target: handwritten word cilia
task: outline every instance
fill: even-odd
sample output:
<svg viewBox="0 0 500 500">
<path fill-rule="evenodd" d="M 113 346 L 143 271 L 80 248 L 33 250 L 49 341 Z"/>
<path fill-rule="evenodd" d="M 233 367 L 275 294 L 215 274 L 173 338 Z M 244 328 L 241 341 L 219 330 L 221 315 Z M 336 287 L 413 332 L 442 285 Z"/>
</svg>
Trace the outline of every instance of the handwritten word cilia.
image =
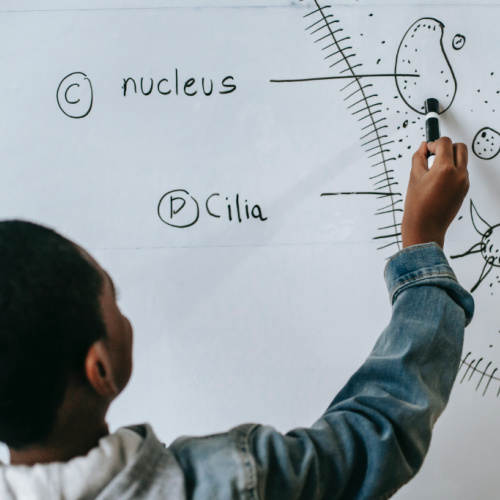
<svg viewBox="0 0 500 500">
<path fill-rule="evenodd" d="M 204 199 L 204 212 L 212 218 L 220 219 L 222 221 L 240 223 L 253 220 L 262 222 L 267 220 L 260 205 L 248 203 L 248 200 L 238 194 L 233 197 L 224 196 L 219 193 L 213 193 Z M 190 227 L 197 223 L 200 217 L 200 205 L 197 200 L 187 191 L 182 189 L 177 189 L 168 192 L 161 197 L 158 206 L 158 217 L 167 225 L 178 228 L 185 228 Z"/>
</svg>

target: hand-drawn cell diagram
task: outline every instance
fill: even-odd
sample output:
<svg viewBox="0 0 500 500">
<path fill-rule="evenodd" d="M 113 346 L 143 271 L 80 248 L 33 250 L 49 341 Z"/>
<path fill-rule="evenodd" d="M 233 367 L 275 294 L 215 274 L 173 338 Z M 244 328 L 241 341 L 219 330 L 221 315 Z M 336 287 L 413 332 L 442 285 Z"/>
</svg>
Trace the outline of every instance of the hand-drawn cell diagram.
<svg viewBox="0 0 500 500">
<path fill-rule="evenodd" d="M 482 267 L 479 267 L 480 271 L 476 282 L 469 291 L 475 292 L 479 286 L 484 287 L 483 283 L 489 284 L 490 291 L 495 283 L 500 283 L 500 223 L 492 225 L 480 214 L 473 201 L 470 199 L 470 214 L 473 227 L 480 239 L 466 251 L 460 254 L 452 255 L 451 259 L 464 258 L 473 255 L 480 255 Z M 483 397 L 491 386 L 497 386 L 496 397 L 500 397 L 500 377 L 496 374 L 499 369 L 492 360 L 488 360 L 483 356 L 474 356 L 472 351 L 468 351 L 462 361 L 460 368 L 461 373 L 459 377 L 460 383 L 467 382 L 474 382 L 476 392 L 481 388 Z M 494 347 L 491 342 L 489 348 Z"/>
<path fill-rule="evenodd" d="M 444 24 L 435 18 L 421 18 L 414 22 L 403 35 L 393 61 L 392 72 L 362 72 L 363 63 L 357 61 L 351 36 L 345 33 L 340 20 L 333 15 L 331 5 L 324 5 L 318 0 L 313 0 L 312 10 L 304 15 L 307 22 L 306 31 L 314 38 L 314 42 L 324 54 L 324 58 L 332 75 L 314 78 L 276 79 L 270 82 L 277 83 L 308 82 L 322 80 L 346 80 L 340 91 L 347 108 L 359 126 L 359 139 L 370 165 L 373 190 L 346 189 L 342 191 L 321 193 L 321 196 L 370 195 L 382 200 L 374 215 L 387 219 L 377 229 L 378 234 L 372 238 L 381 242 L 379 249 L 401 249 L 401 221 L 403 199 L 395 175 L 395 162 L 403 155 L 393 152 L 402 146 L 391 139 L 389 122 L 383 112 L 389 109 L 379 96 L 375 82 L 384 79 L 393 80 L 399 98 L 404 102 L 407 116 L 397 129 L 405 129 L 410 125 L 418 124 L 424 114 L 424 103 L 430 96 L 440 101 L 440 113 L 446 111 L 453 103 L 457 90 L 457 82 L 443 44 Z M 429 87 L 435 95 L 429 96 Z"/>
<path fill-rule="evenodd" d="M 412 110 L 421 115 L 425 115 L 424 106 L 424 101 L 430 97 L 436 98 L 440 102 L 440 114 L 449 109 L 455 98 L 457 87 L 455 76 L 443 46 L 444 25 L 440 21 L 430 18 L 425 18 L 417 21 L 409 28 L 401 41 L 396 55 L 395 76 L 398 91 L 403 100 Z M 397 75 L 406 73 L 419 75 L 419 78 L 410 78 Z M 428 95 L 431 90 L 434 95 Z"/>
<path fill-rule="evenodd" d="M 93 91 L 91 82 L 85 73 L 79 72 L 73 72 L 63 78 L 58 87 L 56 96 L 59 107 L 64 114 L 68 117 L 78 119 L 86 117 L 91 111 L 93 103 Z"/>
<path fill-rule="evenodd" d="M 500 133 L 489 127 L 484 127 L 478 131 L 473 140 L 472 147 L 474 153 L 479 159 L 489 160 L 497 156 L 500 151 Z"/>
<path fill-rule="evenodd" d="M 359 130 L 360 147 L 366 155 L 373 189 L 358 189 L 354 186 L 343 186 L 343 191 L 320 193 L 323 197 L 359 195 L 377 197 L 380 207 L 375 211 L 376 220 L 389 219 L 378 226 L 375 238 L 383 243 L 377 250 L 388 248 L 392 251 L 401 248 L 401 221 L 403 197 L 398 187 L 396 166 L 403 153 L 401 143 L 410 150 L 411 144 L 401 134 L 408 133 L 408 127 L 419 127 L 423 137 L 424 101 L 432 96 L 439 100 L 441 115 L 452 106 L 457 94 L 458 83 L 448 54 L 455 54 L 465 48 L 466 36 L 459 34 L 445 37 L 445 26 L 440 20 L 428 17 L 417 19 L 403 32 L 397 51 L 393 52 L 391 70 L 366 72 L 355 51 L 353 38 L 345 32 L 340 19 L 335 16 L 330 5 L 323 4 L 320 0 L 312 0 L 310 10 L 303 16 L 307 23 L 305 29 L 313 38 L 313 42 L 323 54 L 330 74 L 313 77 L 306 75 L 290 75 L 285 79 L 272 79 L 271 83 L 305 83 L 312 81 L 341 81 L 340 95 Z M 470 200 L 470 214 L 473 228 L 479 235 L 479 241 L 465 252 L 452 258 L 462 258 L 479 253 L 482 263 L 478 270 L 478 279 L 472 288 L 473 292 L 488 279 L 500 281 L 500 224 L 493 225 L 480 215 L 474 203 Z M 498 369 L 493 361 L 487 362 L 485 356 L 474 356 L 470 350 L 463 358 L 459 374 L 460 382 L 468 381 L 475 383 L 475 391 L 480 388 L 483 396 L 495 385 L 496 396 L 500 398 L 500 376 L 496 376 Z M 494 158 L 500 150 L 500 134 L 490 127 L 483 127 L 475 136 L 472 149 L 477 156 L 485 160 Z M 380 97 L 387 88 L 388 81 L 392 81 L 395 88 L 394 97 L 400 108 L 387 119 L 390 104 Z M 402 119 L 395 125 L 395 113 L 399 113 Z M 377 92 L 379 81 L 386 87 Z M 390 129 L 397 126 L 398 132 Z"/>
<path fill-rule="evenodd" d="M 481 238 L 481 239 L 465 252 L 461 254 L 451 256 L 452 260 L 474 254 L 480 254 L 484 261 L 484 264 L 479 277 L 477 281 L 471 289 L 471 292 L 474 292 L 490 273 L 494 267 L 500 269 L 500 223 L 493 225 L 489 224 L 478 212 L 472 200 L 470 202 L 470 211 L 472 223 L 474 228 Z M 497 281 L 500 282 L 498 276 L 496 276 Z"/>
</svg>

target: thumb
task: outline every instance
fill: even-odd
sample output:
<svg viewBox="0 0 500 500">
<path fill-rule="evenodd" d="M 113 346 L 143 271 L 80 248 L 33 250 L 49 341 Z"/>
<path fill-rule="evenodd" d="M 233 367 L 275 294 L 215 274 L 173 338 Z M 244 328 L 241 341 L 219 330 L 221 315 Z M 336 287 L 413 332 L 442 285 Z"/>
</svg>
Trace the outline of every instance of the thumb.
<svg viewBox="0 0 500 500">
<path fill-rule="evenodd" d="M 425 141 L 421 143 L 421 144 L 417 151 L 414 154 L 412 158 L 412 173 L 419 176 L 423 173 L 428 171 L 428 164 L 427 160 L 428 156 L 428 147 Z"/>
</svg>

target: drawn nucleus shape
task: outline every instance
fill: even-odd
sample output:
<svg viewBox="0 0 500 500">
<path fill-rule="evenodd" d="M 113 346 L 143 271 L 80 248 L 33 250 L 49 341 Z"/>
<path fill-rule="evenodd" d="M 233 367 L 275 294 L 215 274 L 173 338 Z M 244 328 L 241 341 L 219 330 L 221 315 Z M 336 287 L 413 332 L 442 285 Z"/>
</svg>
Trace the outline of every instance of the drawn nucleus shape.
<svg viewBox="0 0 500 500">
<path fill-rule="evenodd" d="M 489 127 L 484 127 L 478 131 L 473 140 L 472 145 L 472 150 L 477 157 L 485 160 L 489 160 L 497 156 L 500 151 L 500 133 Z"/>
<path fill-rule="evenodd" d="M 57 101 L 60 109 L 67 117 L 78 119 L 83 118 L 89 114 L 92 108 L 93 102 L 93 92 L 92 85 L 89 78 L 83 72 L 74 72 L 63 78 L 58 87 L 57 92 Z"/>
<path fill-rule="evenodd" d="M 454 100 L 457 89 L 457 82 L 443 46 L 444 25 L 439 20 L 431 18 L 422 18 L 417 21 L 408 29 L 400 43 L 396 56 L 395 75 L 409 75 L 395 77 L 398 91 L 404 102 L 413 110 L 420 114 L 425 114 L 424 107 L 425 100 L 432 97 L 439 101 L 441 114 L 447 110 Z"/>
</svg>

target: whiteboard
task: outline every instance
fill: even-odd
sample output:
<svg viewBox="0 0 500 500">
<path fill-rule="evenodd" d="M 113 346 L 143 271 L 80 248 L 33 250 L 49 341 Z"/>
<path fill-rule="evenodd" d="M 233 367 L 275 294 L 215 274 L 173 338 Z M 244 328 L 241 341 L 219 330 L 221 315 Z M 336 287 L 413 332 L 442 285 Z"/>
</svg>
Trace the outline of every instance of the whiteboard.
<svg viewBox="0 0 500 500">
<path fill-rule="evenodd" d="M 131 318 L 135 330 L 135 370 L 129 387 L 110 409 L 111 428 L 148 421 L 164 442 L 181 435 L 222 431 L 243 422 L 265 422 L 283 431 L 312 424 L 368 354 L 390 317 L 390 306 L 382 275 L 387 258 L 399 249 L 399 226 L 412 153 L 423 138 L 420 83 L 429 72 L 438 72 L 439 89 L 448 108 L 441 121 L 442 132 L 469 145 L 471 188 L 458 218 L 448 233 L 445 251 L 465 288 L 474 289 L 477 315 L 467 331 L 462 366 L 447 410 L 437 425 L 429 455 L 420 474 L 396 495 L 396 499 L 496 498 L 499 438 L 496 431 L 500 391 L 500 288 L 494 229 L 499 222 L 500 63 L 494 51 L 500 45 L 498 1 L 436 5 L 346 0 L 326 9 L 324 1 L 263 2 L 138 0 L 60 2 L 4 1 L 0 8 L 0 216 L 27 218 L 55 228 L 87 248 L 112 275 L 120 291 L 120 308 Z M 405 39 L 423 48 L 411 64 L 403 50 Z M 426 67 L 424 49 L 439 55 L 438 67 Z M 413 27 L 432 36 L 410 41 Z M 320 14 L 324 13 L 334 35 L 324 29 Z M 331 43 L 341 44 L 342 52 L 334 55 Z"/>
</svg>

